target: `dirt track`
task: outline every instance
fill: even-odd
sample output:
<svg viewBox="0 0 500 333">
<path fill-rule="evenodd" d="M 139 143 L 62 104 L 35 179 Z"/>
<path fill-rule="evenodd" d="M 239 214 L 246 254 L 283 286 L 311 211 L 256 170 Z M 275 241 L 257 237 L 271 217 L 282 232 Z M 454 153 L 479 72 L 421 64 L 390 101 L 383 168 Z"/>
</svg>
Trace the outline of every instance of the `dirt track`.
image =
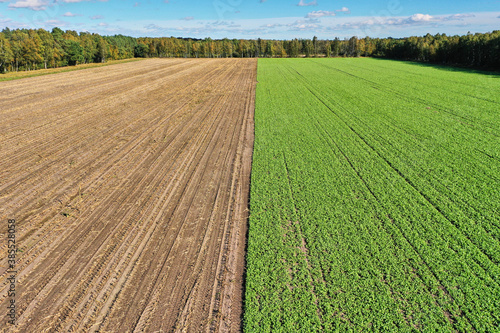
<svg viewBox="0 0 500 333">
<path fill-rule="evenodd" d="M 104 332 L 239 331 L 240 324 L 248 194 L 253 138 L 253 115 L 257 62 L 251 59 L 156 59 L 0 83 L 0 215 L 1 219 L 0 286 L 1 331 L 40 332 Z M 16 288 L 17 328 L 5 324 L 7 310 L 7 218 L 17 220 L 17 284 Z"/>
</svg>

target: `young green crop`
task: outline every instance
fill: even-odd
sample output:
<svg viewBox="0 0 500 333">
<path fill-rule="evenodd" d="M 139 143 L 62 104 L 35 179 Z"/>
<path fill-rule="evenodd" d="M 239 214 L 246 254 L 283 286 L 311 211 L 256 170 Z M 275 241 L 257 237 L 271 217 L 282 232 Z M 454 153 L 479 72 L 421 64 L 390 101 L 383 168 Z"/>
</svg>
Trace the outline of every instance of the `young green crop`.
<svg viewBox="0 0 500 333">
<path fill-rule="evenodd" d="M 251 210 L 247 262 L 247 278 L 244 325 L 246 331 L 301 332 L 388 331 L 401 332 L 420 331 L 459 332 L 466 331 L 491 332 L 500 327 L 500 125 L 500 77 L 494 74 L 447 70 L 426 65 L 374 59 L 260 59 L 259 63 L 255 121 L 255 143 L 252 172 Z"/>
</svg>

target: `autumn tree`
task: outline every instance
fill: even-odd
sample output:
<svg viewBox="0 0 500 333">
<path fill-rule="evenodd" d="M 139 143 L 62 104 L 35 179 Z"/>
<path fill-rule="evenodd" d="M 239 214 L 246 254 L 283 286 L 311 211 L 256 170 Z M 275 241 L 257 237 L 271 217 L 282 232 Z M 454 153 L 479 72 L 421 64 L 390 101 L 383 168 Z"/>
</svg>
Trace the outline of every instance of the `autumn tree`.
<svg viewBox="0 0 500 333">
<path fill-rule="evenodd" d="M 193 42 L 192 48 L 192 52 L 196 58 L 198 58 L 200 53 L 200 42 L 195 42 L 194 44 Z"/>
<path fill-rule="evenodd" d="M 318 43 L 318 39 L 315 35 L 313 38 L 312 44 L 313 42 L 313 53 L 314 57 L 317 57 L 318 55 L 318 47 L 319 47 Z"/>
<path fill-rule="evenodd" d="M 11 63 L 14 59 L 12 49 L 11 49 L 9 40 L 6 38 L 4 33 L 0 33 L 0 73 L 4 73 L 7 69 L 7 65 Z"/>
<path fill-rule="evenodd" d="M 207 39 L 197 40 L 169 37 L 153 38 L 149 37 L 135 38 L 121 35 L 103 36 L 86 32 L 78 33 L 72 30 L 64 31 L 56 27 L 50 33 L 43 29 L 34 30 L 24 29 L 11 30 L 5 27 L 0 34 L 0 73 L 10 70 L 46 68 L 94 62 L 104 62 L 108 59 L 124 59 L 134 57 L 260 57 L 300 57 L 303 53 L 308 57 L 322 55 L 335 57 L 340 56 L 350 57 L 369 56 L 418 61 L 491 68 L 500 68 L 500 31 L 453 36 L 442 34 L 409 37 L 405 38 L 374 38 L 366 37 L 362 39 L 355 37 L 331 40 L 320 40 L 315 36 L 311 39 L 275 40 L 255 39 L 251 40 L 226 38 L 219 40 Z"/>
<path fill-rule="evenodd" d="M 42 42 L 39 36 L 35 30 L 30 29 L 28 32 L 28 37 L 23 40 L 22 45 L 21 54 L 22 52 L 22 58 L 27 70 L 32 70 L 36 69 L 37 65 L 42 63 L 43 59 L 42 55 L 44 51 L 44 46 L 43 48 Z"/>
<path fill-rule="evenodd" d="M 245 40 L 240 39 L 239 42 L 238 46 L 237 51 L 240 57 L 246 57 L 247 51 L 247 41 Z"/>
<path fill-rule="evenodd" d="M 37 33 L 41 41 L 43 51 L 41 55 L 43 59 L 44 67 L 46 69 L 48 68 L 48 64 L 52 64 L 53 63 L 56 56 L 55 43 L 53 35 L 47 31 L 43 29 L 39 29 L 38 28 Z"/>
<path fill-rule="evenodd" d="M 358 38 L 355 36 L 354 36 L 349 39 L 347 49 L 347 56 L 354 57 L 359 57 L 360 53 L 358 42 Z"/>
<path fill-rule="evenodd" d="M 10 42 L 13 55 L 13 61 L 15 64 L 15 70 L 18 71 L 20 63 L 23 61 L 22 56 L 22 49 L 24 40 L 28 38 L 28 34 L 21 30 L 14 30 L 12 33 Z"/>
<path fill-rule="evenodd" d="M 309 40 L 305 40 L 303 44 L 305 55 L 306 57 L 310 57 L 314 55 L 314 46 L 313 41 Z"/>
<path fill-rule="evenodd" d="M 108 45 L 106 41 L 102 36 L 96 35 L 94 38 L 96 45 L 97 52 L 96 53 L 94 61 L 103 63 L 106 61 L 106 57 L 108 52 Z"/>
<path fill-rule="evenodd" d="M 289 43 L 289 47 L 288 54 L 290 57 L 298 57 L 301 51 L 301 44 L 299 40 L 298 39 L 294 39 Z"/>
<path fill-rule="evenodd" d="M 82 32 L 79 37 L 81 48 L 82 46 L 83 63 L 88 63 L 93 62 L 96 55 L 98 51 L 97 45 L 93 35 L 87 32 Z"/>
<path fill-rule="evenodd" d="M 331 43 L 330 41 L 326 41 L 324 47 L 324 54 L 327 58 L 331 57 Z"/>
<path fill-rule="evenodd" d="M 330 54 L 334 57 L 338 57 L 340 55 L 341 49 L 341 43 L 340 39 L 336 37 L 332 43 L 331 47 L 332 53 Z"/>
</svg>

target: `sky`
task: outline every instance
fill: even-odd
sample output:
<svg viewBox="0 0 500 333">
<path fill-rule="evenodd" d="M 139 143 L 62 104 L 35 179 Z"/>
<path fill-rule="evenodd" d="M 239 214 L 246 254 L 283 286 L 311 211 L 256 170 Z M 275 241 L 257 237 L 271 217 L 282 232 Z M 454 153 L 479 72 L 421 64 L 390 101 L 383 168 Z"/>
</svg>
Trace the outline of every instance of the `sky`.
<svg viewBox="0 0 500 333">
<path fill-rule="evenodd" d="M 276 39 L 311 38 L 315 36 L 321 39 L 360 37 L 392 37 L 396 38 L 441 33 L 453 35 L 500 30 L 500 0 L 477 0 L 473 1 L 455 0 L 250 0 L 44 0 L 0 0 L 0 28 L 42 28 L 48 30 L 57 27 L 66 30 L 86 31 L 103 35 L 121 34 L 136 37 L 171 37 L 211 38 Z"/>
</svg>

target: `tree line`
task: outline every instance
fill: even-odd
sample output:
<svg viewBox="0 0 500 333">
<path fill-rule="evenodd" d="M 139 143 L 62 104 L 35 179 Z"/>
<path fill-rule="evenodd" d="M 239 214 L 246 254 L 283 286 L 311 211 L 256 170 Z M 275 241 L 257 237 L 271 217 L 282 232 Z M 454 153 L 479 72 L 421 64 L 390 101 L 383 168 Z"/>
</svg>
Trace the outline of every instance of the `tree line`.
<svg viewBox="0 0 500 333">
<path fill-rule="evenodd" d="M 252 40 L 240 39 L 226 39 L 214 40 L 210 38 L 200 39 L 165 37 L 157 38 L 134 38 L 121 35 L 109 36 L 100 36 L 99 34 L 69 30 L 64 31 L 56 27 L 49 32 L 43 29 L 21 29 L 11 30 L 5 27 L 0 34 L 0 73 L 23 70 L 29 71 L 44 68 L 53 68 L 71 65 L 141 57 L 173 57 L 196 58 L 251 57 L 378 57 L 484 68 L 500 69 L 500 31 L 453 36 L 441 34 L 402 38 L 353 38 L 326 40 L 320 40 L 316 37 L 309 39 L 275 40 L 256 39 Z"/>
</svg>

